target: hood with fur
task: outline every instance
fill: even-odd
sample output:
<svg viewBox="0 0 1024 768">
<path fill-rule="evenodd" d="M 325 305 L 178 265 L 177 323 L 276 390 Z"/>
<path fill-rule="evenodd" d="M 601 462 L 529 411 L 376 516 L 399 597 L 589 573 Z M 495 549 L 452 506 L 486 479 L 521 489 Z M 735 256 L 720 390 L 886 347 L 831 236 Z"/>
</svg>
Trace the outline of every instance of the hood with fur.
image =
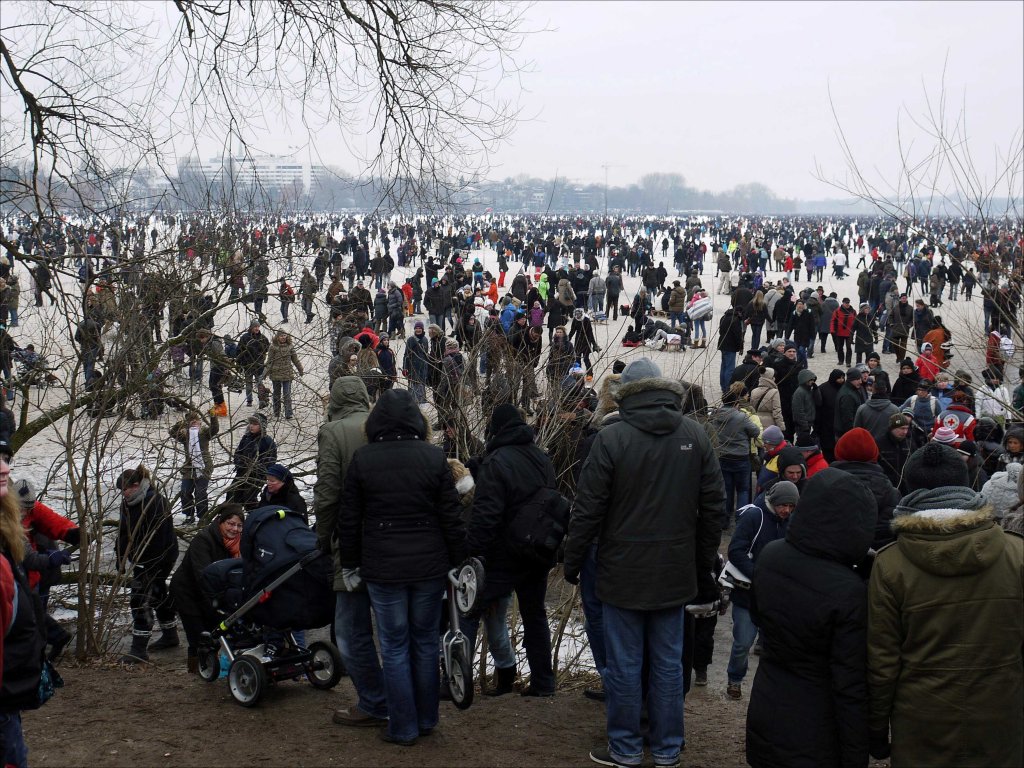
<svg viewBox="0 0 1024 768">
<path fill-rule="evenodd" d="M 591 421 L 594 426 L 600 425 L 606 416 L 618 410 L 618 405 L 614 396 L 614 390 L 618 385 L 621 378 L 620 374 L 609 374 L 602 379 L 598 395 L 598 404 Z"/>
<path fill-rule="evenodd" d="M 897 536 L 896 545 L 913 564 L 929 573 L 945 577 L 974 574 L 991 568 L 1003 554 L 1006 543 L 1006 533 L 995 523 L 991 508 L 986 506 L 980 509 L 935 508 L 893 518 L 892 527 Z"/>
<path fill-rule="evenodd" d="M 623 421 L 645 432 L 656 434 L 670 434 L 682 421 L 681 403 L 684 392 L 682 385 L 677 381 L 661 377 L 650 377 L 619 385 L 614 392 L 614 398 L 619 404 L 619 412 Z"/>
</svg>

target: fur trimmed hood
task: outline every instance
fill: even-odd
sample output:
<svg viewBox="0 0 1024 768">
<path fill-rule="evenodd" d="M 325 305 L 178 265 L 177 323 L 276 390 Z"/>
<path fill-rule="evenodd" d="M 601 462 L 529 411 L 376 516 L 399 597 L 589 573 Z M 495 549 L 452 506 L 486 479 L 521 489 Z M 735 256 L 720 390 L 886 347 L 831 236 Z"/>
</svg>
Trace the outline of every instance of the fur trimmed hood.
<svg viewBox="0 0 1024 768">
<path fill-rule="evenodd" d="M 598 404 L 591 421 L 592 425 L 599 426 L 606 416 L 618 410 L 618 405 L 615 398 L 615 389 L 618 385 L 621 378 L 620 374 L 609 374 L 602 379 L 598 395 Z"/>
<path fill-rule="evenodd" d="M 681 399 L 684 393 L 683 385 L 678 381 L 662 377 L 652 377 L 638 380 L 624 385 L 617 386 L 612 395 L 613 399 L 620 404 L 627 398 L 635 394 L 660 390 L 666 390 L 676 395 Z"/>
<path fill-rule="evenodd" d="M 943 577 L 955 577 L 979 573 L 992 567 L 1003 554 L 1007 544 L 1007 536 L 993 518 L 991 507 L 987 506 L 977 509 L 935 508 L 893 518 L 892 527 L 897 536 L 895 545 L 914 566 L 928 573 Z"/>
</svg>

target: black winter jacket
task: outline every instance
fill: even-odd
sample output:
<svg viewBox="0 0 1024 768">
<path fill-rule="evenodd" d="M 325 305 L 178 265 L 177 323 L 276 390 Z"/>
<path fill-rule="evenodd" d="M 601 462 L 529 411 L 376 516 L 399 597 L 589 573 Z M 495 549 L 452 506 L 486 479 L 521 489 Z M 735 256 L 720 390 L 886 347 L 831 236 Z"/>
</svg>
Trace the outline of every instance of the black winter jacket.
<svg viewBox="0 0 1024 768">
<path fill-rule="evenodd" d="M 122 499 L 115 553 L 118 560 L 130 560 L 134 566 L 162 569 L 168 575 L 175 564 L 178 552 L 178 542 L 173 526 L 170 505 L 163 495 L 151 487 L 144 498 L 134 505 L 129 505 Z"/>
<path fill-rule="evenodd" d="M 597 597 L 615 606 L 635 610 L 655 610 L 682 605 L 698 595 L 712 599 L 716 590 L 711 575 L 718 551 L 724 519 L 724 484 L 711 443 L 700 426 L 681 412 L 682 387 L 677 381 L 661 378 L 646 378 L 620 386 L 616 392 L 621 421 L 600 429 L 582 470 L 565 550 L 565 574 L 578 574 L 590 544 L 598 536 Z M 708 574 L 708 584 L 698 584 L 698 574 Z"/>
<path fill-rule="evenodd" d="M 308 526 L 308 506 L 298 489 L 293 478 L 289 476 L 279 491 L 275 494 L 270 493 L 269 488 L 265 487 L 261 493 L 258 506 L 282 506 L 301 515 Z"/>
<path fill-rule="evenodd" d="M 891 530 L 891 524 L 895 509 L 902 495 L 892 484 L 879 464 L 870 462 L 836 460 L 829 466 L 851 474 L 867 488 L 875 499 L 877 510 L 877 515 L 872 546 L 876 550 L 895 540 L 895 536 Z"/>
<path fill-rule="evenodd" d="M 215 612 L 202 592 L 200 578 L 203 571 L 211 563 L 232 557 L 223 543 L 218 521 L 215 521 L 195 535 L 171 580 L 170 586 L 175 608 L 182 615 L 205 617 L 211 616 Z"/>
<path fill-rule="evenodd" d="M 368 582 L 407 583 L 428 580 L 444 576 L 450 568 L 465 559 L 465 541 L 460 502 L 443 450 L 429 443 L 428 424 L 408 390 L 385 390 L 366 421 L 367 444 L 356 450 L 347 470 L 337 523 L 341 563 L 344 568 L 361 568 L 361 577 Z M 394 468 L 401 472 L 401 481 L 397 482 L 380 473 L 386 468 Z"/>
<path fill-rule="evenodd" d="M 488 573 L 516 573 L 522 570 L 523 565 L 507 548 L 505 532 L 519 507 L 541 487 L 556 488 L 556 478 L 552 461 L 534 442 L 534 430 L 520 419 L 509 423 L 488 441 L 485 455 L 476 474 L 472 514 L 468 532 L 468 552 L 472 555 L 483 555 L 486 559 Z"/>
<path fill-rule="evenodd" d="M 857 477 L 828 467 L 807 482 L 784 541 L 773 542 L 764 549 L 754 571 L 752 615 L 762 634 L 763 649 L 751 692 L 746 731 L 746 758 L 753 768 L 822 768 L 826 766 L 861 768 L 868 763 L 867 688 L 866 660 L 867 640 L 867 587 L 852 566 L 863 559 L 871 542 L 877 514 L 873 498 Z"/>
</svg>

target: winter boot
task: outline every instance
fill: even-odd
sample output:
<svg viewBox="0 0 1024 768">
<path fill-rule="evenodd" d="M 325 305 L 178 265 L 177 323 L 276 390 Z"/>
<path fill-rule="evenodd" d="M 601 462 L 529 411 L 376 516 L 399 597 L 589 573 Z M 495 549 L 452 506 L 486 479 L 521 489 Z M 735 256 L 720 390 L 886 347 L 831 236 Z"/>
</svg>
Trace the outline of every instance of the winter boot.
<svg viewBox="0 0 1024 768">
<path fill-rule="evenodd" d="M 484 696 L 499 696 L 510 693 L 514 691 L 513 685 L 515 681 L 517 672 L 514 666 L 509 668 L 496 668 L 495 685 L 496 686 L 484 692 Z"/>
<path fill-rule="evenodd" d="M 141 662 L 145 662 L 149 660 L 147 648 L 148 648 L 150 637 L 149 633 L 144 635 L 138 634 L 133 634 L 131 647 L 128 653 L 121 657 L 121 662 L 125 664 L 135 664 Z"/>
<path fill-rule="evenodd" d="M 228 417 L 228 411 L 226 402 L 221 403 L 216 405 L 210 409 L 210 415 L 218 417 Z"/>
<path fill-rule="evenodd" d="M 199 664 L 197 655 L 189 655 L 187 658 L 187 670 L 188 674 L 199 674 Z"/>
<path fill-rule="evenodd" d="M 171 626 L 167 628 L 162 628 L 161 636 L 149 646 L 149 650 L 155 651 L 178 647 L 180 643 L 176 627 Z"/>
</svg>

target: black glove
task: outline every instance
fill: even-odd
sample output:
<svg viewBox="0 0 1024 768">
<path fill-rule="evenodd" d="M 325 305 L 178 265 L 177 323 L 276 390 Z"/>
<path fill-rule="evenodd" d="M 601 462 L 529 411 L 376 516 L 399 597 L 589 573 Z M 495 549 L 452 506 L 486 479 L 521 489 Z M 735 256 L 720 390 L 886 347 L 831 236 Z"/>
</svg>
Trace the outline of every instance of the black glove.
<svg viewBox="0 0 1024 768">
<path fill-rule="evenodd" d="M 580 579 L 580 574 L 579 570 L 564 569 L 564 577 L 565 581 L 572 585 L 579 585 Z"/>
<path fill-rule="evenodd" d="M 888 758 L 891 752 L 888 731 L 878 731 L 869 733 L 869 753 L 871 757 L 878 760 L 882 760 Z"/>
</svg>

